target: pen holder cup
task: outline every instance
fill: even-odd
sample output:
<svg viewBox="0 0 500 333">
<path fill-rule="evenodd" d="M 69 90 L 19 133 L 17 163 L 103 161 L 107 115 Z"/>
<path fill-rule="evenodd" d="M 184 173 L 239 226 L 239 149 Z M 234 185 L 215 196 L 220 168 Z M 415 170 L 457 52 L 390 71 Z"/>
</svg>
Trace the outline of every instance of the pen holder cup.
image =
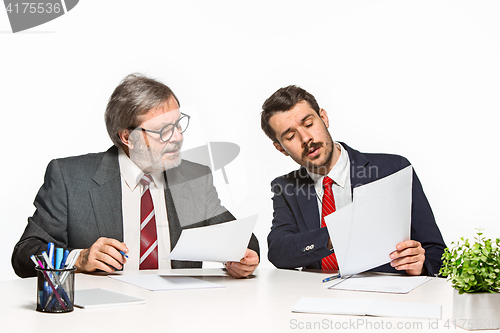
<svg viewBox="0 0 500 333">
<path fill-rule="evenodd" d="M 51 313 L 61 313 L 73 311 L 74 293 L 74 281 L 76 268 L 74 267 L 69 269 L 46 269 L 36 268 L 37 272 L 37 311 Z"/>
</svg>

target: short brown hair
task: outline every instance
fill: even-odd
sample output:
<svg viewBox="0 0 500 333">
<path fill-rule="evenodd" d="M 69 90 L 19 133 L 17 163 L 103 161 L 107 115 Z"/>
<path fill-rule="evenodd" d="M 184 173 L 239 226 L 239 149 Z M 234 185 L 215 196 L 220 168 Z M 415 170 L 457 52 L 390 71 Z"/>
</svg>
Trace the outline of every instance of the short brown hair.
<svg viewBox="0 0 500 333">
<path fill-rule="evenodd" d="M 169 87 L 162 83 L 156 80 L 137 73 L 133 73 L 125 77 L 115 89 L 110 98 L 105 113 L 105 121 L 108 134 L 116 147 L 124 147 L 118 133 L 126 129 L 138 127 L 140 125 L 139 120 L 139 116 L 144 114 L 152 109 L 160 106 L 173 96 L 180 106 L 178 99 Z"/>
<path fill-rule="evenodd" d="M 261 127 L 264 132 L 272 141 L 277 142 L 276 134 L 269 123 L 270 118 L 278 112 L 285 112 L 290 110 L 298 103 L 305 100 L 315 112 L 319 115 L 320 108 L 314 96 L 309 93 L 305 90 L 295 85 L 291 85 L 280 89 L 279 89 L 268 98 L 264 103 L 262 107 L 263 111 L 261 113 Z"/>
</svg>

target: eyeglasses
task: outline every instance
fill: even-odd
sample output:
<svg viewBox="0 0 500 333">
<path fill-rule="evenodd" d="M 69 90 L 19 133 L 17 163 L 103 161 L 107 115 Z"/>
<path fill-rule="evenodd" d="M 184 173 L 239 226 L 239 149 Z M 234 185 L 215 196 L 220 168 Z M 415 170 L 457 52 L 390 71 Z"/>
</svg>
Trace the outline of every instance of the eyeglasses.
<svg viewBox="0 0 500 333">
<path fill-rule="evenodd" d="M 148 130 L 141 127 L 142 131 L 147 132 L 155 133 L 160 135 L 160 140 L 163 142 L 168 142 L 172 137 L 176 127 L 180 134 L 181 134 L 185 132 L 189 124 L 190 116 L 185 114 L 181 113 L 181 116 L 175 123 L 167 125 L 158 131 Z"/>
</svg>

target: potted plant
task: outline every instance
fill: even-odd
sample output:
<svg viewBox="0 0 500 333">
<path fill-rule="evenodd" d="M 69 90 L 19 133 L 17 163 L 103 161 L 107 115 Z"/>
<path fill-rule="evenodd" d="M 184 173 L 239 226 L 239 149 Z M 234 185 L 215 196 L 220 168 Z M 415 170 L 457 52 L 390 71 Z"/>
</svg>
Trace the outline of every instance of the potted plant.
<svg viewBox="0 0 500 333">
<path fill-rule="evenodd" d="M 493 240 L 484 238 L 479 228 L 474 243 L 470 243 L 468 239 L 461 238 L 457 243 L 452 242 L 450 248 L 446 248 L 442 256 L 443 264 L 439 273 L 448 278 L 454 288 L 453 303 L 453 324 L 460 327 L 471 330 L 488 329 L 500 329 L 500 239 Z"/>
</svg>

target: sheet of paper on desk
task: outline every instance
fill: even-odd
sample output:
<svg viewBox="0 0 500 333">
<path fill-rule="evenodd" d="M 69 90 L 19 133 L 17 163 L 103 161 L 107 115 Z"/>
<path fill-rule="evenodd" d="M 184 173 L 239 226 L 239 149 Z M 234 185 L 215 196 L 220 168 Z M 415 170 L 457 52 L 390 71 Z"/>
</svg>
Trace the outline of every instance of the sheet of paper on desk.
<svg viewBox="0 0 500 333">
<path fill-rule="evenodd" d="M 401 302 L 385 301 L 373 299 L 351 299 L 329 298 L 316 298 L 302 297 L 293 308 L 291 312 L 326 314 L 353 315 L 362 315 L 405 318 L 420 318 L 441 319 L 441 305 L 433 303 L 419 303 Z"/>
<path fill-rule="evenodd" d="M 412 180 L 413 172 L 412 167 L 409 166 L 393 174 L 365 185 L 354 188 L 352 203 L 327 216 L 325 220 L 339 264 L 340 271 L 343 276 L 359 273 L 390 262 L 389 254 L 395 250 L 397 243 L 410 239 L 412 191 Z M 374 168 L 371 172 L 378 172 Z"/>
<path fill-rule="evenodd" d="M 146 303 L 145 299 L 140 298 L 102 288 L 92 288 L 94 289 L 75 290 L 74 299 L 74 306 L 82 308 L 95 308 L 116 306 L 131 305 L 144 304 Z"/>
<path fill-rule="evenodd" d="M 399 276 L 386 274 L 370 273 L 366 273 L 362 274 L 359 274 L 343 279 L 336 280 L 328 289 L 357 291 L 374 292 L 389 293 L 406 294 L 426 282 L 430 280 L 430 278 L 425 276 Z"/>
<path fill-rule="evenodd" d="M 225 269 L 221 268 L 213 268 L 211 269 L 173 269 L 168 272 L 160 272 L 159 276 L 178 276 L 199 277 L 227 277 L 232 276 Z"/>
<path fill-rule="evenodd" d="M 118 280 L 152 291 L 175 290 L 194 289 L 217 288 L 224 288 L 225 286 L 202 280 L 190 277 L 176 276 L 162 276 L 154 274 L 136 274 L 132 275 L 128 274 L 126 275 L 109 275 L 109 277 Z"/>
<path fill-rule="evenodd" d="M 232 221 L 209 226 L 183 230 L 176 245 L 167 258 L 171 260 L 210 261 L 220 262 L 235 261 L 240 261 L 243 257 L 246 251 L 253 230 L 257 221 L 258 215 L 253 215 L 248 217 Z"/>
</svg>

